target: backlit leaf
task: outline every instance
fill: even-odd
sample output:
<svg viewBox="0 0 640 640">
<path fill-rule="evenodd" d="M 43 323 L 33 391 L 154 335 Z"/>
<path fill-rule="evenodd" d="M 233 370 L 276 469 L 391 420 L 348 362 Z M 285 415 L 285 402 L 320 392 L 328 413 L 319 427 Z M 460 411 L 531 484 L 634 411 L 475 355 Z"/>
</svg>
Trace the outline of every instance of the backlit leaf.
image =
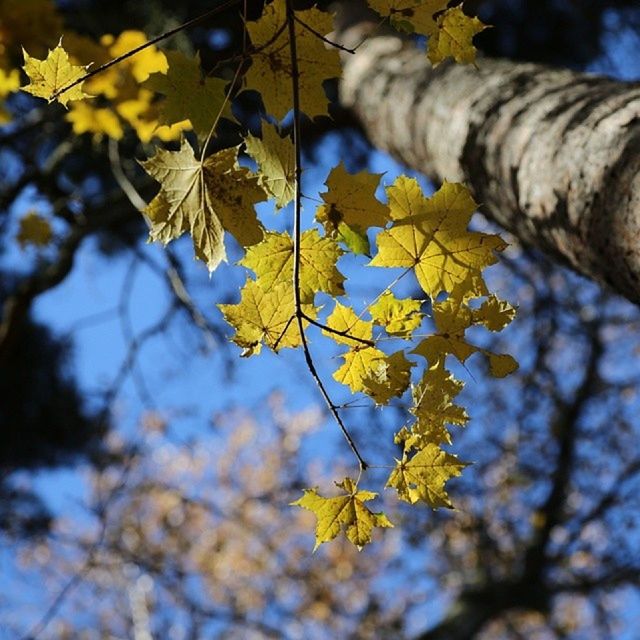
<svg viewBox="0 0 640 640">
<path fill-rule="evenodd" d="M 275 127 L 262 123 L 262 138 L 257 138 L 251 135 L 245 137 L 247 153 L 259 164 L 261 184 L 275 198 L 278 209 L 284 207 L 293 200 L 295 189 L 295 171 L 294 148 L 290 136 L 281 137 Z"/>
<path fill-rule="evenodd" d="M 388 230 L 382 232 L 377 236 L 378 253 L 371 262 L 370 266 L 393 267 L 412 267 L 423 290 L 434 300 L 442 291 L 452 291 L 456 285 L 463 282 L 472 275 L 479 274 L 483 268 L 496 262 L 495 252 L 503 249 L 505 245 L 499 236 L 467 231 L 467 225 L 477 206 L 464 185 L 445 182 L 438 192 L 429 198 L 424 198 L 415 180 L 401 176 L 388 190 L 389 199 L 394 225 Z"/>
<path fill-rule="evenodd" d="M 83 99 L 91 96 L 83 92 L 82 82 L 54 97 L 55 94 L 83 76 L 86 72 L 87 67 L 70 64 L 68 54 L 60 44 L 49 52 L 46 59 L 41 60 L 31 57 L 23 48 L 24 60 L 23 68 L 30 80 L 30 84 L 21 88 L 34 96 L 44 98 L 51 102 L 56 99 L 65 106 L 70 101 Z"/>
<path fill-rule="evenodd" d="M 401 460 L 396 460 L 397 465 L 389 477 L 386 486 L 396 488 L 399 498 L 412 504 L 422 502 L 434 508 L 441 507 L 453 508 L 444 486 L 450 478 L 459 476 L 467 463 L 462 462 L 456 457 L 444 451 L 437 444 L 427 443 L 424 448 L 418 451 L 410 458 L 405 451 Z"/>
<path fill-rule="evenodd" d="M 326 292 L 333 296 L 344 295 L 344 277 L 336 267 L 336 263 L 342 252 L 333 239 L 321 237 L 316 229 L 308 229 L 301 235 L 300 254 L 301 267 L 300 272 L 300 286 L 302 303 L 313 302 L 316 292 Z M 255 271 L 259 285 L 267 289 L 281 282 L 291 283 L 293 278 L 293 265 L 294 247 L 292 238 L 286 232 L 282 233 L 267 233 L 261 243 L 248 249 L 240 264 Z"/>
<path fill-rule="evenodd" d="M 347 537 L 359 550 L 371 541 L 371 533 L 374 527 L 383 528 L 394 527 L 384 513 L 375 513 L 369 510 L 365 503 L 374 499 L 378 495 L 370 491 L 358 490 L 356 482 L 350 478 L 346 478 L 341 482 L 335 484 L 346 493 L 336 497 L 326 498 L 318 494 L 316 489 L 306 489 L 303 496 L 291 504 L 312 511 L 317 517 L 315 550 L 323 543 L 333 540 L 339 534 L 342 529 Z"/>
<path fill-rule="evenodd" d="M 246 23 L 253 44 L 258 50 L 252 57 L 252 64 L 245 76 L 247 88 L 260 91 L 267 112 L 280 120 L 292 109 L 293 103 L 291 54 L 286 26 L 286 0 L 276 0 L 266 6 L 261 18 L 257 21 Z M 299 91 L 301 110 L 310 118 L 327 113 L 327 100 L 322 84 L 325 79 L 337 77 L 342 73 L 337 50 L 328 46 L 315 34 L 297 21 L 295 27 L 299 76 Z M 296 17 L 316 32 L 324 36 L 333 30 L 332 18 L 329 14 L 314 8 L 304 11 L 296 11 Z"/>
<path fill-rule="evenodd" d="M 225 149 L 208 157 L 202 162 L 195 158 L 192 147 L 184 139 L 179 150 L 175 152 L 159 149 L 154 157 L 142 163 L 145 170 L 161 184 L 161 190 L 147 208 L 146 213 L 151 223 L 150 238 L 166 244 L 186 232 L 191 234 L 196 256 L 205 262 L 211 272 L 226 257 L 223 239 L 223 230 L 229 231 L 243 247 L 256 244 L 263 239 L 263 230 L 256 217 L 254 204 L 265 199 L 265 195 L 256 178 L 246 169 L 237 164 L 238 148 Z"/>
</svg>

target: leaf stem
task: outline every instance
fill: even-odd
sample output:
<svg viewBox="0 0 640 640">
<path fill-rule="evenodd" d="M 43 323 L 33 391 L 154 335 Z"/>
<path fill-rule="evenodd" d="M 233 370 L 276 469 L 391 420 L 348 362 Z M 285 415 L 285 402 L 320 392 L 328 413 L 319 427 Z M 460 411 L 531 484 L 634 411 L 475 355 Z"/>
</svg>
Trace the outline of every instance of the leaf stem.
<svg viewBox="0 0 640 640">
<path fill-rule="evenodd" d="M 361 455 L 356 445 L 343 422 L 337 407 L 331 399 L 317 371 L 311 355 L 304 328 L 305 315 L 302 309 L 300 285 L 301 257 L 301 215 L 302 209 L 301 202 L 302 198 L 301 183 L 302 170 L 301 153 L 301 136 L 299 80 L 299 73 L 295 27 L 296 20 L 292 0 L 286 0 L 287 22 L 291 60 L 292 89 L 293 101 L 293 132 L 295 167 L 295 185 L 293 239 L 294 243 L 293 283 L 296 319 L 298 324 L 304 356 L 307 366 L 327 405 L 358 461 L 361 472 L 367 469 L 368 465 Z"/>
</svg>

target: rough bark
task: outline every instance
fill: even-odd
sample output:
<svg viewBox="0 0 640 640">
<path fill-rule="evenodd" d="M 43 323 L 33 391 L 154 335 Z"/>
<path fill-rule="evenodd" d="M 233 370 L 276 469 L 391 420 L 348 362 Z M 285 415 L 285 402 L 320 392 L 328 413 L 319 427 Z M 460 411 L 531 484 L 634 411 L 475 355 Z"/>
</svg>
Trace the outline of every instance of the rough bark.
<svg viewBox="0 0 640 640">
<path fill-rule="evenodd" d="M 505 60 L 481 58 L 477 67 L 446 64 L 431 68 L 424 53 L 399 35 L 376 32 L 352 54 L 345 54 L 340 101 L 355 112 L 374 145 L 391 153 L 396 159 L 436 180 L 463 181 L 471 187 L 483 212 L 528 244 L 537 247 L 582 273 L 609 286 L 635 303 L 640 303 L 640 83 L 625 83 L 602 77 L 533 64 L 518 64 Z M 338 26 L 338 35 L 346 46 L 355 46 L 373 25 L 350 13 Z"/>
</svg>

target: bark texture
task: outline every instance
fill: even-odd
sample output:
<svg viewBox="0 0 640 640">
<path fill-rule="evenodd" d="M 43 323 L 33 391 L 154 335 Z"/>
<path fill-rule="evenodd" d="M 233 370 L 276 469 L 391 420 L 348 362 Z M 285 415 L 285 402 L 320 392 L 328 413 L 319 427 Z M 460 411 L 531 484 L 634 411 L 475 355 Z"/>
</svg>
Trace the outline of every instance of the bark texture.
<svg viewBox="0 0 640 640">
<path fill-rule="evenodd" d="M 625 83 L 602 77 L 533 64 L 518 64 L 504 60 L 481 58 L 477 67 L 445 64 L 432 69 L 425 55 L 411 43 L 395 34 L 377 33 L 360 45 L 355 54 L 343 54 L 344 71 L 341 87 L 341 102 L 355 112 L 374 145 L 391 153 L 396 159 L 436 180 L 463 181 L 471 187 L 482 211 L 521 239 L 617 291 L 635 303 L 640 303 L 640 83 Z M 350 12 L 339 21 L 338 34 L 345 46 L 356 46 L 373 24 Z"/>
</svg>

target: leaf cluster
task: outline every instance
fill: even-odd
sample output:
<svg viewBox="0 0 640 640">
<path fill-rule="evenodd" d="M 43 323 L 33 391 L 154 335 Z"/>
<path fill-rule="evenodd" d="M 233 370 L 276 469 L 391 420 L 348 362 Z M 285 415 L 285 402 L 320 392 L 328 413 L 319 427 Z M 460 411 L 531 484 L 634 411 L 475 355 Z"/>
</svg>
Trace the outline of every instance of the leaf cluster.
<svg viewBox="0 0 640 640">
<path fill-rule="evenodd" d="M 442 447 L 451 444 L 450 425 L 465 426 L 469 416 L 454 400 L 463 386 L 446 367 L 452 358 L 464 364 L 475 351 L 487 356 L 491 375 L 504 377 L 518 366 L 510 355 L 493 353 L 471 343 L 465 334 L 472 326 L 498 332 L 514 318 L 515 308 L 488 291 L 482 275 L 506 244 L 497 236 L 467 229 L 477 205 L 464 184 L 446 183 L 431 197 L 425 196 L 416 180 L 403 175 L 386 188 L 384 201 L 378 197 L 382 175 L 365 172 L 350 174 L 342 163 L 331 170 L 313 218 L 303 208 L 300 119 L 329 115 L 324 81 L 340 76 L 339 54 L 354 55 L 331 40 L 332 16 L 318 9 L 296 10 L 289 0 L 273 0 L 257 20 L 246 21 L 246 42 L 233 79 L 203 75 L 198 55 L 160 50 L 140 32 L 129 31 L 93 42 L 70 33 L 42 61 L 25 52 L 26 92 L 69 106 L 68 118 L 76 133 L 120 140 L 128 124 L 143 141 L 180 139 L 179 150 L 158 149 L 141 166 L 161 187 L 144 211 L 152 240 L 166 244 L 186 233 L 192 237 L 195 255 L 213 272 L 226 257 L 227 232 L 244 252 L 238 265 L 251 271 L 236 303 L 218 305 L 245 357 L 257 355 L 264 349 L 301 348 L 311 374 L 357 460 L 358 480 L 348 477 L 336 484 L 342 493 L 328 498 L 310 488 L 294 503 L 317 514 L 316 546 L 335 538 L 341 530 L 359 548 L 370 542 L 372 528 L 394 526 L 384 514 L 371 511 L 367 504 L 378 494 L 358 486 L 368 467 L 316 367 L 306 334 L 313 328 L 341 349 L 340 363 L 332 375 L 337 382 L 381 407 L 403 397 L 410 398 L 406 422 L 395 434 L 400 456 L 388 466 L 387 485 L 405 502 L 435 507 L 452 507 L 444 485 L 466 465 Z M 475 62 L 473 38 L 485 25 L 442 0 L 368 0 L 371 8 L 398 30 L 428 36 L 427 55 L 434 65 L 449 57 L 462 64 Z M 221 118 L 234 118 L 230 105 L 238 92 L 246 90 L 259 92 L 264 108 L 261 136 L 245 132 L 242 145 L 206 154 Z M 367 268 L 399 270 L 399 275 L 363 306 L 356 307 L 348 296 L 340 261 L 347 254 L 370 257 Z M 255 204 L 272 201 L 275 215 L 291 212 L 293 234 L 272 230 L 268 216 L 257 217 Z M 397 297 L 393 290 L 402 279 L 414 277 L 423 292 L 417 297 Z M 24 225 L 23 241 L 37 243 L 45 231 L 33 220 Z M 289 115 L 293 123 L 287 135 L 281 121 Z M 256 163 L 253 171 L 242 159 L 244 153 Z"/>
</svg>

